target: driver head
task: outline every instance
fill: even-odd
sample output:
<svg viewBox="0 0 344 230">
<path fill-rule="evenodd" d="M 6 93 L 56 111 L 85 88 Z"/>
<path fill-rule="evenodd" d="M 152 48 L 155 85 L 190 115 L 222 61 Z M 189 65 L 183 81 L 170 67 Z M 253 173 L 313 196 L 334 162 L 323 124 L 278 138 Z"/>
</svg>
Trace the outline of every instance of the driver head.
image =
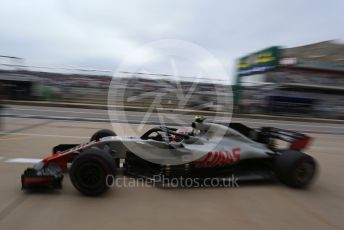
<svg viewBox="0 0 344 230">
<path fill-rule="evenodd" d="M 195 122 L 201 123 L 205 120 L 207 119 L 205 117 L 201 115 L 197 115 L 196 117 L 195 115 Z"/>
<path fill-rule="evenodd" d="M 207 119 L 203 116 L 197 116 L 196 115 L 194 123 L 193 121 L 192 124 L 192 128 L 193 128 L 202 132 L 206 132 L 209 128 L 209 124 L 205 123 L 204 120 Z"/>
</svg>

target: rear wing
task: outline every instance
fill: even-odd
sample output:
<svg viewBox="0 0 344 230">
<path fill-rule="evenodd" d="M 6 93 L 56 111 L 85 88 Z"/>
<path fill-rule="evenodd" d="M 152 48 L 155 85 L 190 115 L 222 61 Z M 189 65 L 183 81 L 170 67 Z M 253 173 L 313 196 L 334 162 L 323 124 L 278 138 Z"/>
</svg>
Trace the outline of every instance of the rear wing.
<svg viewBox="0 0 344 230">
<path fill-rule="evenodd" d="M 309 144 L 312 138 L 304 134 L 293 131 L 286 130 L 272 127 L 263 127 L 256 129 L 254 129 L 240 123 L 229 123 L 229 127 L 239 132 L 245 136 L 255 141 L 266 144 L 271 147 L 274 147 L 274 139 L 278 139 L 290 143 L 289 149 L 293 150 L 297 150 L 299 151 L 306 148 Z"/>
<path fill-rule="evenodd" d="M 270 127 L 263 127 L 259 129 L 259 136 L 277 139 L 291 143 L 290 144 L 289 149 L 293 150 L 297 150 L 299 151 L 306 148 L 309 144 L 312 138 L 310 136 L 300 133 L 293 131 L 276 128 Z"/>
</svg>

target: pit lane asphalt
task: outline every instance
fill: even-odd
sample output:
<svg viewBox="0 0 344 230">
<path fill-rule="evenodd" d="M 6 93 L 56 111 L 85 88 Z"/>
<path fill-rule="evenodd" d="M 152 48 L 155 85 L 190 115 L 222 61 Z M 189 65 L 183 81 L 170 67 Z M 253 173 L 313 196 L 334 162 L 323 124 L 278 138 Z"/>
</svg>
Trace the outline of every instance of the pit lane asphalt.
<svg viewBox="0 0 344 230">
<path fill-rule="evenodd" d="M 265 184 L 261 185 L 253 184 L 244 185 L 237 188 L 215 188 L 169 189 L 135 187 L 137 188 L 121 187 L 113 188 L 103 197 L 92 198 L 82 196 L 73 188 L 67 174 L 63 182 L 64 187 L 61 191 L 41 193 L 28 193 L 20 190 L 20 176 L 24 169 L 33 164 L 22 164 L 8 163 L 7 161 L 14 158 L 42 158 L 50 154 L 52 146 L 62 143 L 78 143 L 87 141 L 90 135 L 99 129 L 112 127 L 108 122 L 85 122 L 39 119 L 5 118 L 5 126 L 0 139 L 0 229 L 23 229 L 27 230 L 40 229 L 170 229 L 222 229 L 226 228 L 245 229 L 343 229 L 344 223 L 342 216 L 344 212 L 344 183 L 342 179 L 344 172 L 344 161 L 343 154 L 344 142 L 343 135 L 338 134 L 311 134 L 315 139 L 312 146 L 307 152 L 318 160 L 320 167 L 320 173 L 314 185 L 306 191 L 291 189 L 279 184 Z M 127 124 L 114 124 L 122 132 L 118 135 L 131 135 L 133 125 Z M 333 124 L 322 124 L 316 131 L 340 131 L 342 127 L 333 128 Z M 297 124 L 285 125 L 291 129 L 301 127 Z M 150 128 L 146 125 L 142 131 Z"/>
</svg>

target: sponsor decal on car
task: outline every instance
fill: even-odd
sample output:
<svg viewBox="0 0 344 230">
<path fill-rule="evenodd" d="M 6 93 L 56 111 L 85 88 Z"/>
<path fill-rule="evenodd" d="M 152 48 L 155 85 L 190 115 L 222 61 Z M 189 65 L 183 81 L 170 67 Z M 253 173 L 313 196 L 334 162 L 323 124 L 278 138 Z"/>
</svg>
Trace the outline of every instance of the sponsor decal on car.
<svg viewBox="0 0 344 230">
<path fill-rule="evenodd" d="M 229 150 L 216 151 L 211 151 L 207 153 L 204 157 L 199 160 L 195 161 L 196 165 L 200 167 L 206 167 L 223 166 L 225 165 L 238 163 L 240 160 L 240 147 L 236 147 Z"/>
</svg>

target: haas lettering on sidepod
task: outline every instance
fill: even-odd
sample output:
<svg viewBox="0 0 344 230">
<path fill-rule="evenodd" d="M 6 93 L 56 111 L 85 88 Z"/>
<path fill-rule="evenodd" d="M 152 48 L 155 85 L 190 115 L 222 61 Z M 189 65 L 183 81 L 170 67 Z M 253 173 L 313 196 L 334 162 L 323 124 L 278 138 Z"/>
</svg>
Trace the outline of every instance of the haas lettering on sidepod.
<svg viewBox="0 0 344 230">
<path fill-rule="evenodd" d="M 228 150 L 218 151 L 211 151 L 207 153 L 204 157 L 199 160 L 195 161 L 196 165 L 200 167 L 206 167 L 223 166 L 229 164 L 234 164 L 239 162 L 240 160 L 240 147 L 236 147 L 229 151 Z"/>
</svg>

